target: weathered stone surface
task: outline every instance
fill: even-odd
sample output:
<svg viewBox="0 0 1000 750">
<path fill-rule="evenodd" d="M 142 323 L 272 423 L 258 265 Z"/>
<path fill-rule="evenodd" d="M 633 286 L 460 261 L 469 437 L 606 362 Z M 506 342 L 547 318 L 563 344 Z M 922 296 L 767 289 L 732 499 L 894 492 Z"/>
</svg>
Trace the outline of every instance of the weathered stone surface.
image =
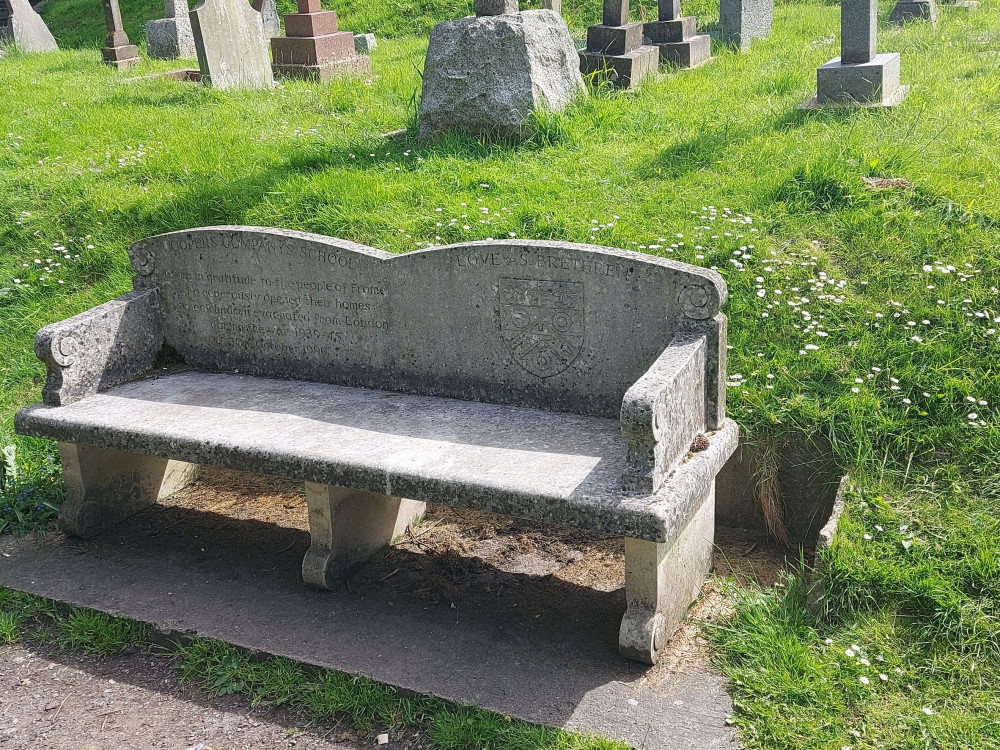
<svg viewBox="0 0 1000 750">
<path fill-rule="evenodd" d="M 835 103 L 846 104 L 864 104 L 881 105 L 896 101 L 901 90 L 900 81 L 900 55 L 896 53 L 877 54 L 870 62 L 863 64 L 842 64 L 840 59 L 835 59 L 819 68 L 817 74 L 817 104 L 822 105 Z"/>
<path fill-rule="evenodd" d="M 606 55 L 622 55 L 641 46 L 643 41 L 643 25 L 639 23 L 630 23 L 622 26 L 593 25 L 587 28 L 587 44 L 586 49 L 591 52 L 599 52 Z"/>
<path fill-rule="evenodd" d="M 363 34 L 355 34 L 354 37 L 355 51 L 359 54 L 369 54 L 377 48 L 377 42 L 375 34 L 371 33 L 367 33 Z"/>
<path fill-rule="evenodd" d="M 281 24 L 276 4 L 276 0 L 253 0 L 252 7 L 260 14 L 265 34 L 269 38 L 279 37 L 281 34 Z"/>
<path fill-rule="evenodd" d="M 432 31 L 425 62 L 419 119 L 421 138 L 445 132 L 465 132 L 483 135 L 502 133 L 520 135 L 526 121 L 535 110 L 561 111 L 576 97 L 585 94 L 577 53 L 565 21 L 553 11 L 535 10 L 512 14 L 463 19 L 439 23 Z"/>
<path fill-rule="evenodd" d="M 71 403 L 131 379 L 149 370 L 164 340 L 160 322 L 159 294 L 154 288 L 132 292 L 67 320 L 47 326 L 39 331 L 35 340 L 35 354 L 48 366 L 48 378 L 43 389 L 44 403 L 57 406 Z"/>
<path fill-rule="evenodd" d="M 845 64 L 867 63 L 873 60 L 877 52 L 877 0 L 842 0 L 841 17 L 841 54 L 840 61 Z"/>
<path fill-rule="evenodd" d="M 773 23 L 774 0 L 720 0 L 720 16 L 719 20 L 720 38 L 725 42 L 736 45 L 741 49 L 748 49 L 755 38 L 765 37 L 769 34 Z"/>
<path fill-rule="evenodd" d="M 189 14 L 203 80 L 218 89 L 243 88 L 259 89 L 272 87 L 274 83 L 268 44 L 259 14 L 244 0 L 201 0 Z"/>
<path fill-rule="evenodd" d="M 147 44 L 147 53 L 151 58 L 160 59 L 193 58 L 197 56 L 197 52 L 189 19 L 186 15 L 173 18 L 156 19 L 147 22 L 145 32 Z"/>
<path fill-rule="evenodd" d="M 606 26 L 621 26 L 629 23 L 629 0 L 604 0 L 603 5 L 603 18 L 602 23 Z"/>
<path fill-rule="evenodd" d="M 392 496 L 443 503 L 663 543 L 672 543 L 701 499 L 705 489 L 736 448 L 738 428 L 728 420 L 710 439 L 710 449 L 690 455 L 657 494 L 625 492 L 620 485 L 627 455 L 618 420 L 334 385 L 226 374 L 182 373 L 121 385 L 65 407 L 33 406 L 19 412 L 15 422 L 20 433 L 125 453 L 249 471 Z"/>
<path fill-rule="evenodd" d="M 476 16 L 491 16 L 515 13 L 519 12 L 519 5 L 518 0 L 474 0 L 473 7 Z"/>
<path fill-rule="evenodd" d="M 938 19 L 938 9 L 935 0 L 899 0 L 890 14 L 889 22 L 897 25 L 901 25 L 908 21 L 919 20 L 929 20 L 932 24 L 936 24 Z"/>
<path fill-rule="evenodd" d="M 58 47 L 54 38 L 40 16 L 31 6 L 28 0 L 0 0 L 0 39 L 10 39 L 18 50 L 26 53 L 56 51 Z"/>
</svg>

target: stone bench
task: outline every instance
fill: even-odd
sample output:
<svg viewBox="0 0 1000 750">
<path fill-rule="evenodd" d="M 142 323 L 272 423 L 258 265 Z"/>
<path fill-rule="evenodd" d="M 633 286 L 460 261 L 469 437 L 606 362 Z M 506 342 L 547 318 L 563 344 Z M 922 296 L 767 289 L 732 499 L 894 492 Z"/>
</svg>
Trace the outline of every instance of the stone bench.
<svg viewBox="0 0 1000 750">
<path fill-rule="evenodd" d="M 624 536 L 627 606 L 620 633 L 620 652 L 631 658 L 652 663 L 712 569 L 715 476 L 737 446 L 737 427 L 724 418 L 725 284 L 715 272 L 643 254 L 593 246 L 531 241 L 486 241 L 395 255 L 341 240 L 277 229 L 216 226 L 154 237 L 132 245 L 129 256 L 136 272 L 134 292 L 38 332 L 35 351 L 49 368 L 42 403 L 23 409 L 15 419 L 19 433 L 58 441 L 68 491 L 59 524 L 70 535 L 89 537 L 186 485 L 205 464 L 305 481 L 312 544 L 303 564 L 304 581 L 325 588 L 419 520 L 428 501 Z"/>
</svg>

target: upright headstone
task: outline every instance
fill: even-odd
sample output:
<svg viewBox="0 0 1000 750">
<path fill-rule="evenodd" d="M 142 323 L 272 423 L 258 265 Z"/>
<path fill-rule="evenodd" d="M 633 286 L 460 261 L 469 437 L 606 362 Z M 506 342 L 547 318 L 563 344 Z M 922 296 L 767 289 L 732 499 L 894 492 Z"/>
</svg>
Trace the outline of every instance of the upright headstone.
<svg viewBox="0 0 1000 750">
<path fill-rule="evenodd" d="M 261 19 L 264 27 L 265 35 L 269 38 L 281 36 L 281 25 L 276 3 L 276 0 L 254 0 L 252 4 L 253 8 L 261 14 Z"/>
<path fill-rule="evenodd" d="M 199 0 L 198 4 L 189 14 L 203 81 L 216 88 L 224 89 L 233 88 L 264 89 L 273 87 L 274 82 L 268 45 L 259 13 L 245 0 Z"/>
<path fill-rule="evenodd" d="M 147 54 L 152 58 L 164 59 L 189 58 L 196 57 L 197 53 L 191 27 L 187 0 L 165 0 L 165 18 L 148 21 L 146 28 Z"/>
<path fill-rule="evenodd" d="M 891 11 L 889 22 L 895 25 L 903 25 L 906 21 L 921 20 L 929 20 L 932 24 L 936 24 L 938 19 L 938 9 L 935 0 L 899 0 Z"/>
<path fill-rule="evenodd" d="M 135 45 L 132 45 L 123 27 L 118 0 L 103 0 L 103 5 L 107 31 L 105 46 L 102 50 L 102 59 L 105 64 L 120 69 L 126 69 L 136 66 L 141 62 Z"/>
<path fill-rule="evenodd" d="M 694 68 L 706 62 L 711 58 L 711 36 L 697 34 L 697 21 L 694 16 L 681 16 L 680 0 L 658 0 L 658 21 L 644 23 L 643 31 L 648 43 L 658 49 L 661 62 L 674 65 L 681 68 Z"/>
<path fill-rule="evenodd" d="M 720 0 L 720 12 L 719 23 L 720 39 L 728 44 L 734 44 L 743 50 L 749 48 L 755 38 L 765 37 L 769 34 L 773 23 L 774 0 Z"/>
<path fill-rule="evenodd" d="M 275 73 L 289 77 L 324 81 L 341 72 L 370 70 L 370 59 L 356 52 L 354 33 L 347 31 L 339 31 L 336 11 L 322 11 L 320 0 L 297 0 L 298 12 L 284 16 L 286 36 L 271 38 Z"/>
<path fill-rule="evenodd" d="M 550 10 L 560 14 L 562 13 L 562 0 L 542 0 L 542 5 L 543 9 Z"/>
<path fill-rule="evenodd" d="M 901 102 L 909 89 L 900 85 L 900 55 L 896 53 L 877 54 L 877 0 L 842 0 L 841 35 L 841 56 L 820 67 L 817 74 L 818 90 L 816 100 L 817 106 L 891 106 Z"/>
<path fill-rule="evenodd" d="M 54 38 L 40 16 L 31 6 L 29 0 L 0 0 L 0 40 L 12 40 L 15 48 L 24 53 L 56 51 L 58 47 Z"/>
<path fill-rule="evenodd" d="M 658 71 L 660 53 L 657 47 L 643 45 L 643 23 L 629 23 L 629 0 L 603 0 L 603 23 L 588 27 L 586 48 L 579 53 L 581 71 L 596 83 L 607 82 L 616 88 L 635 88 L 648 76 Z"/>
<path fill-rule="evenodd" d="M 477 3 L 475 8 L 487 14 L 438 23 L 431 32 L 424 69 L 419 119 L 420 136 L 425 139 L 449 132 L 467 133 L 487 137 L 499 135 L 517 137 L 528 134 L 530 120 L 536 111 L 560 112 L 576 97 L 586 95 L 586 87 L 581 76 L 579 57 L 565 21 L 558 13 L 545 9 L 517 12 L 517 4 L 501 2 L 495 4 Z M 504 13 L 495 11 L 512 8 L 514 12 Z"/>
</svg>

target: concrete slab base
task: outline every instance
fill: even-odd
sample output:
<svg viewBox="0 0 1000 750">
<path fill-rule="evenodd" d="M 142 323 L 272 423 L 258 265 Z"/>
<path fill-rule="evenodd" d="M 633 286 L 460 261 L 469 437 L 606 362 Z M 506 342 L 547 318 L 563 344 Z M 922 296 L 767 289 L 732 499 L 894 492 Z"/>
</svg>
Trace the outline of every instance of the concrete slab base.
<svg viewBox="0 0 1000 750">
<path fill-rule="evenodd" d="M 399 688 L 468 703 L 533 722 L 622 739 L 634 747 L 684 749 L 737 748 L 734 733 L 725 720 L 732 707 L 722 676 L 708 666 L 706 655 L 683 649 L 652 670 L 624 659 L 617 652 L 618 626 L 626 605 L 624 588 L 613 578 L 610 591 L 586 582 L 574 583 L 542 569 L 509 570 L 463 554 L 422 551 L 433 530 L 391 550 L 334 591 L 319 591 L 301 582 L 299 564 L 311 542 L 305 527 L 305 499 L 292 491 L 276 512 L 301 513 L 300 528 L 235 518 L 217 512 L 235 513 L 224 488 L 202 483 L 195 486 L 207 500 L 200 509 L 162 502 L 92 540 L 71 539 L 55 533 L 43 544 L 0 537 L 0 585 L 148 622 L 161 632 L 218 638 L 244 647 L 350 673 L 360 673 Z M 245 507 L 260 507 L 261 500 L 250 498 Z M 576 535 L 570 543 L 588 548 Z M 483 537 L 478 545 L 496 543 Z"/>
</svg>

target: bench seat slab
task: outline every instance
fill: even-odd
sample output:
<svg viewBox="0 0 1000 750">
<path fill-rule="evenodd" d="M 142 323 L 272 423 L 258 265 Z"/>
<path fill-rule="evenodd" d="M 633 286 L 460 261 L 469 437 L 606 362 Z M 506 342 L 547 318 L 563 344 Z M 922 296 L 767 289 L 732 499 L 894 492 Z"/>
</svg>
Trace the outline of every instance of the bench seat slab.
<svg viewBox="0 0 1000 750">
<path fill-rule="evenodd" d="M 66 490 L 66 498 L 60 510 L 59 525 L 64 532 L 72 536 L 91 538 L 155 502 L 170 495 L 196 480 L 199 472 L 199 465 L 159 457 L 140 455 L 79 444 L 60 442 L 59 449 Z"/>
<path fill-rule="evenodd" d="M 381 495 L 434 502 L 656 542 L 670 542 L 684 527 L 704 489 L 737 445 L 737 427 L 729 421 L 711 439 L 712 447 L 683 462 L 657 494 L 629 492 L 620 487 L 627 452 L 618 420 L 318 383 L 234 375 L 185 372 L 121 385 L 61 407 L 37 404 L 20 411 L 14 421 L 22 434 L 130 453 L 285 477 L 301 481 L 352 488 Z"/>
<path fill-rule="evenodd" d="M 312 542 L 302 565 L 303 580 L 307 583 L 328 590 L 353 567 L 364 562 L 374 554 L 405 534 L 408 526 L 419 522 L 425 514 L 426 503 L 335 486 L 306 483 L 306 496 L 309 513 L 309 525 Z"/>
</svg>

